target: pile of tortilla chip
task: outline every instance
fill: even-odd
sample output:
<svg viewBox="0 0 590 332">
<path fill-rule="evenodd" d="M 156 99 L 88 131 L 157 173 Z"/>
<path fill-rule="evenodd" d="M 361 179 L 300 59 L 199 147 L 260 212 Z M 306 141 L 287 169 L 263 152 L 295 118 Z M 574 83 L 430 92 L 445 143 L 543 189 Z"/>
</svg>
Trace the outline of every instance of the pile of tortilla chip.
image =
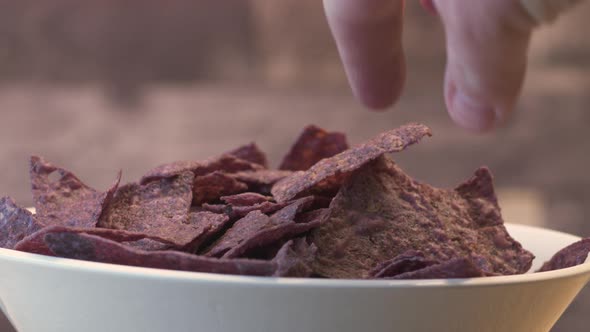
<svg viewBox="0 0 590 332">
<path fill-rule="evenodd" d="M 366 142 L 349 148 L 345 135 L 326 131 L 315 126 L 306 127 L 277 169 L 270 169 L 265 154 L 253 143 L 202 161 L 182 161 L 160 166 L 148 172 L 138 182 L 120 184 L 121 173 L 115 175 L 112 186 L 103 191 L 89 187 L 72 173 L 34 155 L 30 162 L 30 176 L 36 213 L 32 214 L 7 197 L 0 199 L 0 247 L 39 254 L 113 264 L 199 272 L 260 276 L 366 279 L 407 279 L 462 278 L 520 274 L 528 272 L 534 257 L 506 232 L 493 187 L 491 174 L 487 168 L 478 169 L 472 178 L 452 190 L 438 189 L 410 178 L 395 163 L 389 154 L 401 151 L 431 134 L 425 125 L 410 124 L 381 134 Z M 590 250 L 590 238 L 563 249 L 542 267 L 542 272 L 583 264 Z"/>
</svg>

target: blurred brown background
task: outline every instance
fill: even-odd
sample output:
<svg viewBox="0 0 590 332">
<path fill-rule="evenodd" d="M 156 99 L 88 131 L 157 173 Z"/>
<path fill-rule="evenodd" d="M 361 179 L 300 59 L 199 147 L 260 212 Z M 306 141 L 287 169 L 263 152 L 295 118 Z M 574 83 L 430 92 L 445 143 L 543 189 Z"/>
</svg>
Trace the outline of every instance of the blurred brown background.
<svg viewBox="0 0 590 332">
<path fill-rule="evenodd" d="M 442 95 L 444 64 L 444 34 L 437 20 L 421 10 L 415 1 L 408 1 L 405 41 L 410 76 L 404 96 L 392 111 L 380 114 L 367 112 L 352 99 L 318 0 L 249 1 L 129 0 L 73 1 L 0 0 L 0 190 L 24 205 L 32 204 L 28 191 L 27 158 L 34 152 L 73 170 L 94 187 L 106 188 L 120 167 L 129 181 L 137 178 L 149 168 L 165 161 L 205 157 L 255 139 L 276 163 L 303 126 L 312 123 L 347 133 L 353 143 L 409 121 L 421 121 L 431 126 L 436 136 L 396 158 L 412 175 L 440 186 L 450 186 L 469 176 L 476 167 L 486 164 L 494 171 L 505 218 L 510 222 L 537 224 L 590 237 L 590 80 L 590 39 L 587 35 L 590 1 L 564 17 L 555 25 L 539 30 L 532 45 L 530 68 L 519 109 L 512 123 L 494 135 L 476 136 L 459 131 L 446 116 Z M 590 288 L 582 293 L 553 330 L 557 332 L 587 331 L 590 304 Z M 9 329 L 0 317 L 0 332 Z"/>
</svg>

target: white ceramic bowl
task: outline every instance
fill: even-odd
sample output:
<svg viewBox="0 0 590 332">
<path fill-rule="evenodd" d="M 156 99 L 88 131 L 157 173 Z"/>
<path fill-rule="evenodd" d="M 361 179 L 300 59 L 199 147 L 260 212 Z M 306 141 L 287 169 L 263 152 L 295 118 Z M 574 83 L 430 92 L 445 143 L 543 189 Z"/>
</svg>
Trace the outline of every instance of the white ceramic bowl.
<svg viewBox="0 0 590 332">
<path fill-rule="evenodd" d="M 480 332 L 541 332 L 549 330 L 590 278 L 590 262 L 563 270 L 525 275 L 471 279 L 406 281 L 331 280 L 242 277 L 130 267 L 55 258 L 0 249 L 0 305 L 19 332 L 137 331 L 276 332 L 345 332 L 352 331 L 375 332 L 395 331 Z M 534 270 L 558 250 L 578 240 L 576 236 L 528 226 L 507 225 L 511 234 L 537 256 Z"/>
</svg>

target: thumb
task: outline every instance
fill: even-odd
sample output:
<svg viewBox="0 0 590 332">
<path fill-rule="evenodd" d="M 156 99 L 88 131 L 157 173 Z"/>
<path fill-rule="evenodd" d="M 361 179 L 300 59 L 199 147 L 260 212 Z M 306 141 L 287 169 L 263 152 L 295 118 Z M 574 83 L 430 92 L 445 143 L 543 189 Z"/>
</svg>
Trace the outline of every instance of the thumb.
<svg viewBox="0 0 590 332">
<path fill-rule="evenodd" d="M 448 58 L 445 79 L 445 99 L 450 116 L 459 126 L 476 131 L 484 131 L 492 129 L 507 119 L 514 108 L 520 92 L 526 69 L 528 47 L 532 29 L 536 25 L 517 0 L 482 0 L 468 3 L 462 0 L 434 0 L 434 4 L 443 21 L 447 39 L 447 54 Z"/>
</svg>

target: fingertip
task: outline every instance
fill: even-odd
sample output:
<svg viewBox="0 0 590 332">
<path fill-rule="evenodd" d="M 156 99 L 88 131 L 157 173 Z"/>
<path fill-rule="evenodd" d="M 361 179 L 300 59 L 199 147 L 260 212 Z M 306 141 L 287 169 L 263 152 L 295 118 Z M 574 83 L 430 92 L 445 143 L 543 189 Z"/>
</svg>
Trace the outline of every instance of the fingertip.
<svg viewBox="0 0 590 332">
<path fill-rule="evenodd" d="M 348 0 L 323 0 L 329 25 L 334 37 L 349 82 L 356 99 L 369 109 L 380 111 L 385 110 L 399 98 L 404 84 L 405 76 L 405 62 L 402 45 L 402 33 L 404 0 L 374 0 L 370 1 Z"/>
<path fill-rule="evenodd" d="M 400 97 L 403 91 L 405 84 L 406 70 L 405 65 L 405 61 L 401 60 L 394 60 L 389 67 L 378 75 L 363 76 L 352 80 L 353 95 L 366 107 L 370 110 L 380 112 L 388 110 Z"/>
<path fill-rule="evenodd" d="M 489 132 L 495 129 L 497 124 L 497 111 L 494 106 L 487 103 L 476 97 L 470 95 L 459 88 L 452 81 L 446 84 L 445 92 L 445 96 L 448 112 L 452 120 L 459 126 L 472 132 L 482 133 Z"/>
<path fill-rule="evenodd" d="M 385 99 L 383 98 L 376 98 L 372 96 L 361 96 L 356 98 L 360 100 L 360 101 L 368 110 L 376 112 L 384 112 L 388 110 L 393 104 L 394 100 L 390 98 Z"/>
</svg>

